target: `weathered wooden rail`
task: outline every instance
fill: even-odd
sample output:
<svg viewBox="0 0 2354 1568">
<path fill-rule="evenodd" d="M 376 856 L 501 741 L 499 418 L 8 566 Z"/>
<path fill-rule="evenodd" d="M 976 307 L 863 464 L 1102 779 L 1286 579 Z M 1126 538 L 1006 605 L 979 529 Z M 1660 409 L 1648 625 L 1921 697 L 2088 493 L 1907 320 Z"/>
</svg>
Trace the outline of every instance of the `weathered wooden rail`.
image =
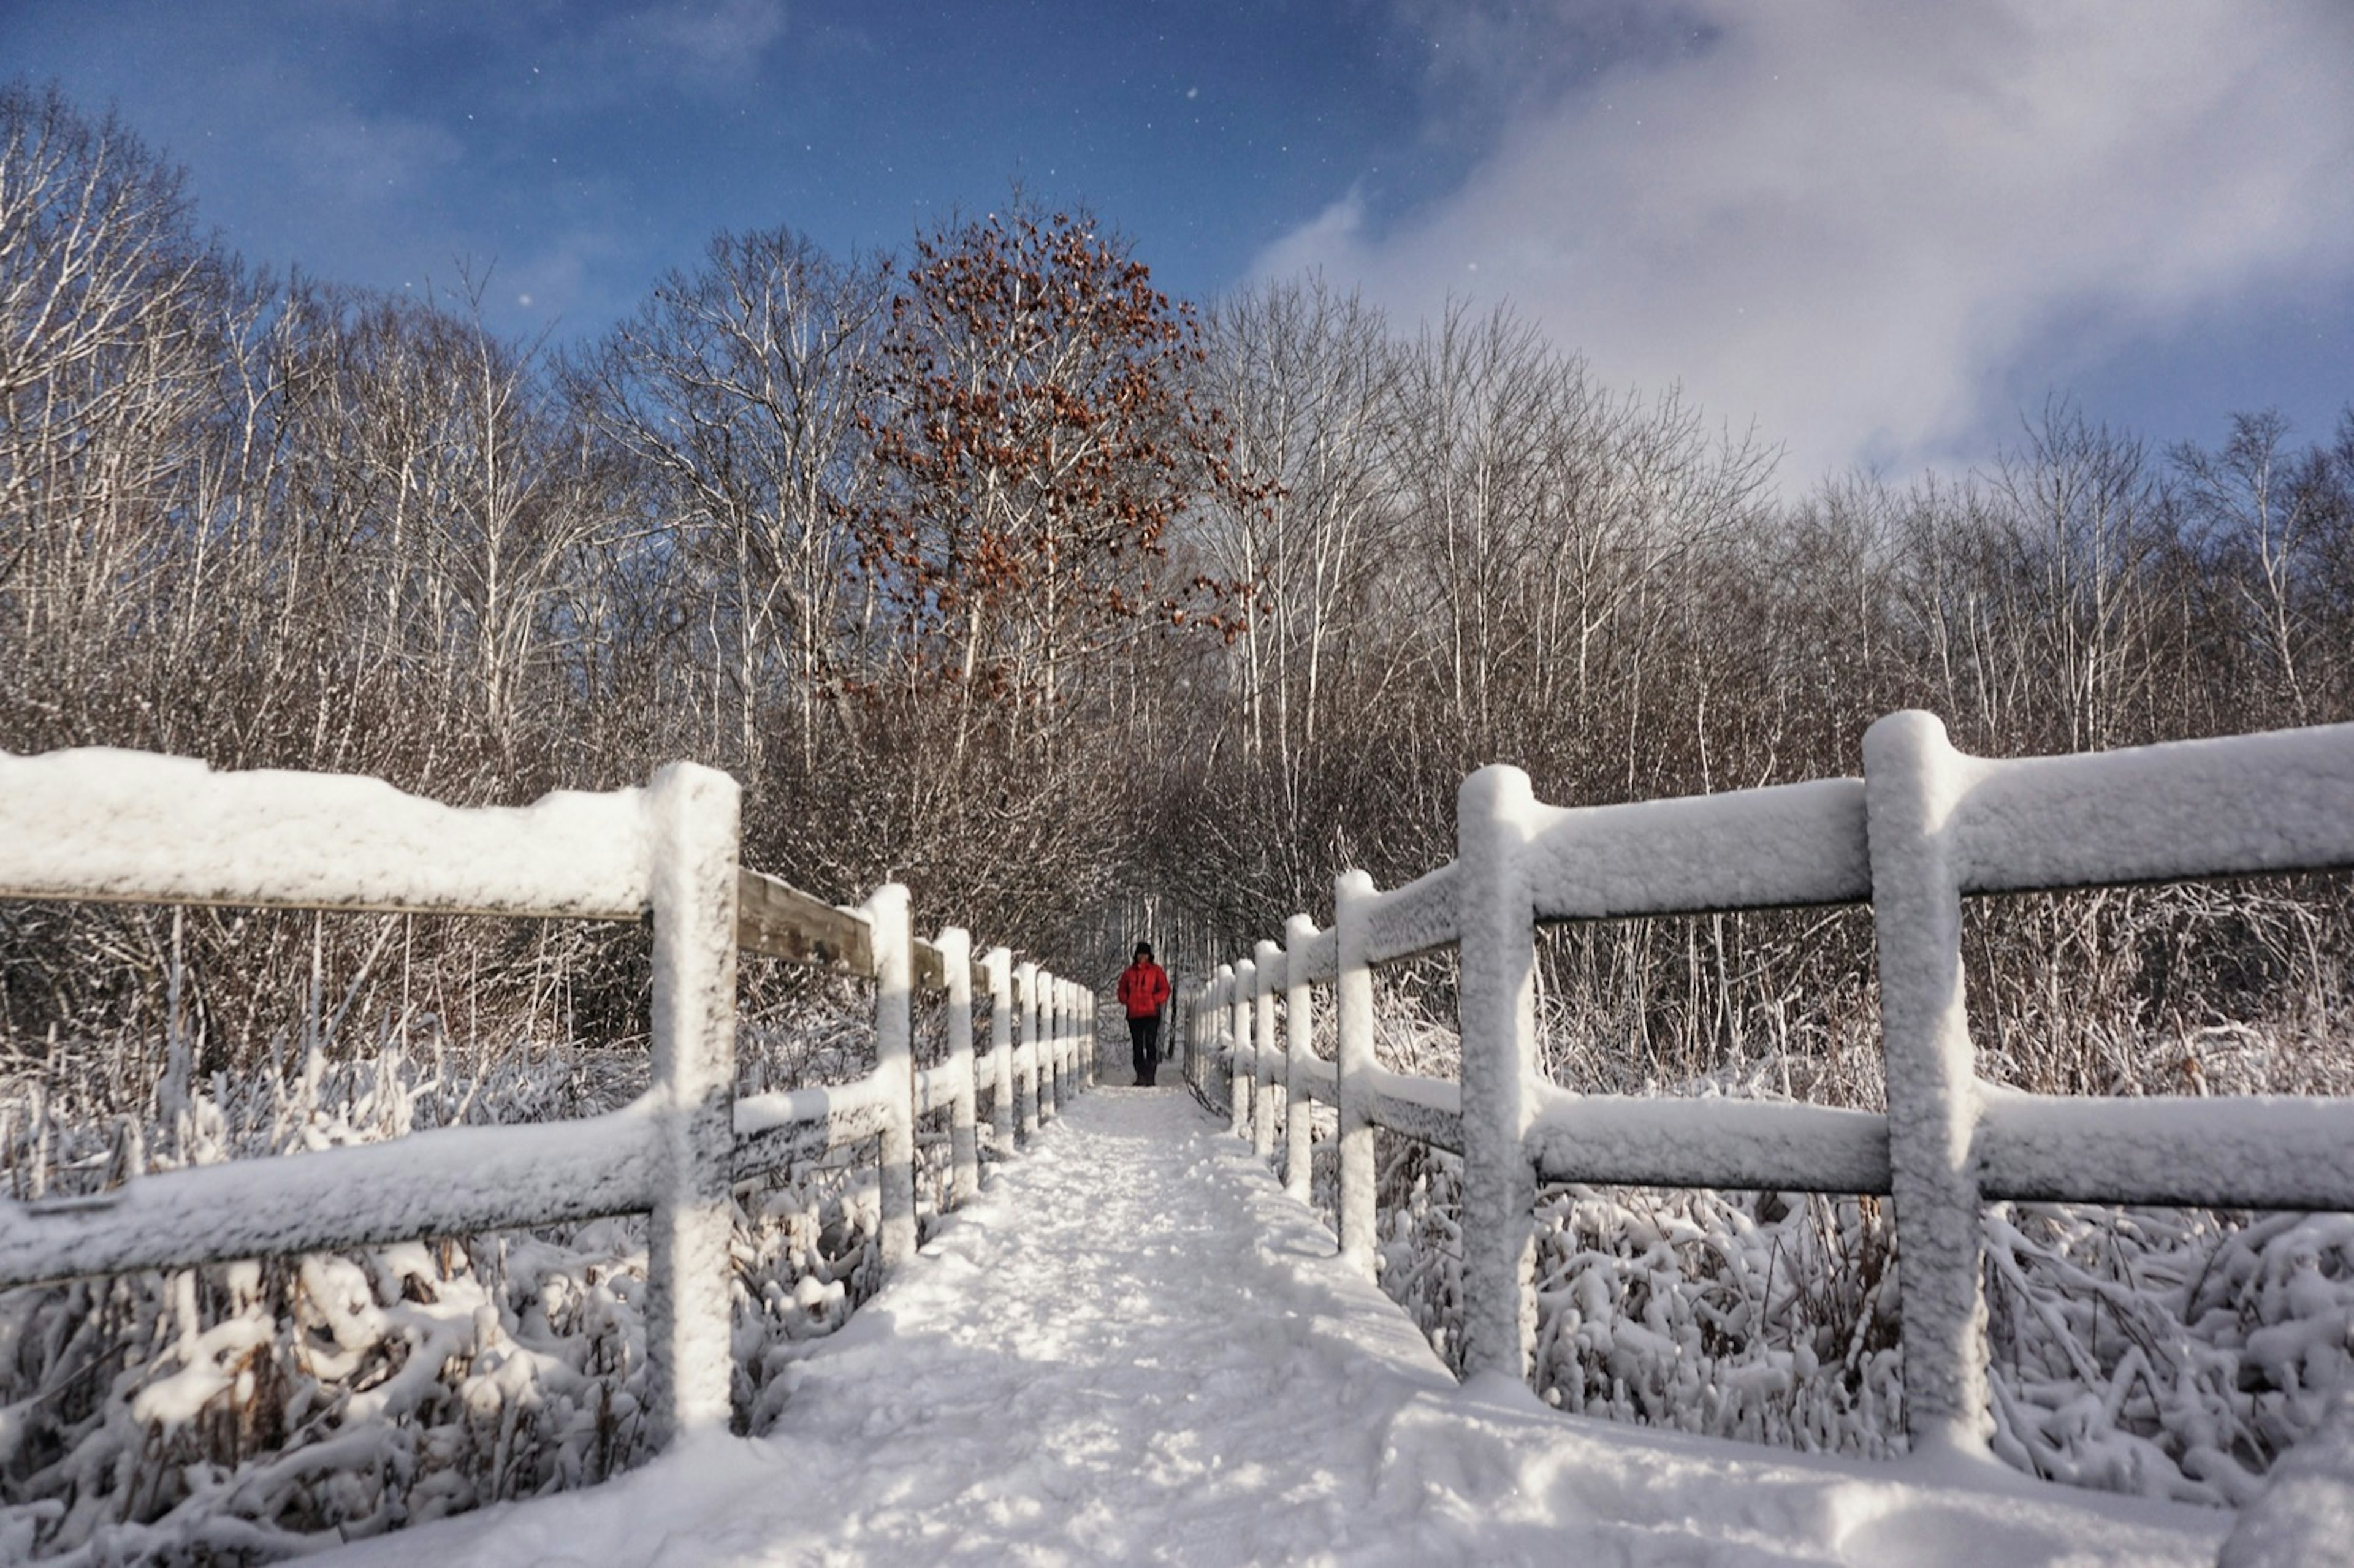
<svg viewBox="0 0 2354 1568">
<path fill-rule="evenodd" d="M 944 1109 L 951 1120 L 951 1205 L 979 1190 L 977 1100 L 988 1091 L 996 1147 L 1010 1150 L 1094 1078 L 1093 993 L 995 948 L 976 961 L 964 930 L 913 937 L 906 888 L 886 884 L 857 909 L 838 908 L 738 864 L 738 787 L 726 775 L 687 763 L 663 768 L 644 789 L 551 795 L 525 809 L 457 809 L 407 795 L 377 780 L 283 772 L 218 774 L 190 759 L 90 749 L 0 758 L 0 899 L 165 903 L 635 921 L 651 916 L 652 934 L 652 1086 L 625 1109 L 554 1124 L 440 1128 L 378 1144 L 162 1172 L 90 1197 L 0 1204 L 0 1287 L 140 1268 L 164 1268 L 642 1212 L 652 1215 L 647 1317 L 651 1415 L 663 1437 L 729 1420 L 731 1191 L 797 1160 L 875 1139 L 881 1165 L 879 1252 L 887 1267 L 911 1256 L 917 1244 L 916 1120 Z M 735 1094 L 737 950 L 834 968 L 875 981 L 876 1068 L 852 1084 L 740 1097 Z M 947 992 L 948 1054 L 921 1073 L 913 1063 L 913 998 L 919 988 Z M 989 1001 L 990 1049 L 975 1054 L 973 1004 Z"/>
<path fill-rule="evenodd" d="M 2354 725 L 2002 762 L 1956 753 L 1932 715 L 1900 712 L 1875 724 L 1863 741 L 1863 778 L 1576 810 L 1539 804 L 1519 769 L 1482 768 L 1460 788 L 1455 861 L 1386 894 L 1353 871 L 1336 879 L 1331 929 L 1301 916 L 1187 994 L 1188 1071 L 1230 1097 L 1233 1128 L 1281 1164 L 1287 1187 L 1308 1195 L 1311 1101 L 1337 1106 L 1340 1251 L 1370 1271 L 1374 1240 L 1373 1128 L 1386 1127 L 1464 1157 L 1464 1357 L 1468 1370 L 1526 1376 L 1534 1330 L 1532 1204 L 1540 1181 L 1894 1194 L 1908 1430 L 1914 1447 L 1984 1455 L 1989 1426 L 1980 1208 L 2001 1198 L 2354 1211 L 2354 1101 L 2290 1096 L 2181 1100 L 2037 1096 L 1982 1083 L 1975 1075 L 1959 945 L 1965 896 L 2354 866 Z M 1876 934 L 1888 1114 L 1800 1105 L 1573 1095 L 1542 1077 L 1533 1019 L 1534 929 L 1547 923 L 1852 903 L 1869 903 Z M 1373 1056 L 1373 968 L 1449 945 L 1459 951 L 1460 1084 L 1384 1072 Z M 1312 1054 L 1312 1010 L 1317 986 L 1331 988 L 1338 1061 Z"/>
</svg>

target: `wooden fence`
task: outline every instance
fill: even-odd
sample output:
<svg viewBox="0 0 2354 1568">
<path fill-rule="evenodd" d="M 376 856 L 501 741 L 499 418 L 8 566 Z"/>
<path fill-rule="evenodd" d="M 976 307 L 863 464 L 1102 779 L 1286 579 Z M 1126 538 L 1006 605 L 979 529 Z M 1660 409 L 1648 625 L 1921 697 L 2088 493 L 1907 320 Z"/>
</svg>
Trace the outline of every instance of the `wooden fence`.
<svg viewBox="0 0 2354 1568">
<path fill-rule="evenodd" d="M 729 1421 L 732 1188 L 805 1158 L 874 1138 L 880 1144 L 880 1256 L 895 1267 L 917 1246 L 916 1118 L 945 1109 L 951 1122 L 950 1203 L 967 1202 L 978 1189 L 977 1096 L 989 1093 L 996 1147 L 1010 1150 L 1094 1078 L 1094 994 L 996 948 L 975 962 L 967 933 L 949 927 L 929 943 L 912 937 L 906 888 L 886 884 L 857 909 L 841 909 L 738 865 L 738 786 L 725 774 L 687 763 L 664 767 L 643 789 L 554 794 L 525 809 L 456 809 L 406 795 L 373 779 L 281 772 L 217 774 L 189 759 L 90 749 L 22 758 L 0 754 L 0 899 L 168 903 L 652 922 L 652 1086 L 631 1106 L 598 1117 L 546 1123 L 440 1128 L 376 1144 L 160 1172 L 92 1196 L 0 1204 L 0 1287 L 143 1268 L 166 1268 L 642 1212 L 650 1213 L 647 1407 L 659 1440 Z M 738 948 L 874 980 L 877 1067 L 849 1085 L 738 1097 L 736 1087 L 736 975 Z M 912 1000 L 922 987 L 947 992 L 948 1053 L 938 1067 L 915 1070 Z M 975 1055 L 972 1005 L 989 1000 L 990 1050 Z"/>
<path fill-rule="evenodd" d="M 1457 859 L 1386 894 L 1358 872 L 1336 879 L 1331 929 L 1293 916 L 1284 934 L 1187 991 L 1187 1068 L 1230 1094 L 1234 1129 L 1281 1161 L 1287 1187 L 1308 1195 L 1310 1118 L 1285 1113 L 1311 1100 L 1337 1107 L 1340 1251 L 1371 1273 L 1374 1245 L 1373 1128 L 1387 1127 L 1463 1156 L 1463 1354 L 1467 1371 L 1526 1377 L 1534 1334 L 1532 1205 L 1540 1181 L 1894 1195 L 1907 1425 L 1913 1450 L 1985 1454 L 1989 1427 L 1980 1209 L 1988 1200 L 2052 1200 L 2275 1209 L 2354 1210 L 2354 1101 L 2292 1097 L 2172 1099 L 2038 1096 L 1983 1083 L 1975 1076 L 1960 948 L 1963 897 L 2354 865 L 2354 725 L 1999 762 L 1956 753 L 1935 716 L 1909 711 L 1882 718 L 1863 739 L 1864 777 L 1587 810 L 1542 806 L 1521 770 L 1492 766 L 1469 777 L 1458 792 Z M 1534 927 L 1548 923 L 1868 902 L 1875 928 L 1888 1114 L 1793 1104 L 1574 1095 L 1542 1079 L 1533 1023 Z M 1387 1073 L 1373 1060 L 1372 969 L 1449 945 L 1459 950 L 1460 1084 Z M 1330 987 L 1338 1060 L 1321 1061 L 1310 1047 L 1314 987 Z"/>
</svg>

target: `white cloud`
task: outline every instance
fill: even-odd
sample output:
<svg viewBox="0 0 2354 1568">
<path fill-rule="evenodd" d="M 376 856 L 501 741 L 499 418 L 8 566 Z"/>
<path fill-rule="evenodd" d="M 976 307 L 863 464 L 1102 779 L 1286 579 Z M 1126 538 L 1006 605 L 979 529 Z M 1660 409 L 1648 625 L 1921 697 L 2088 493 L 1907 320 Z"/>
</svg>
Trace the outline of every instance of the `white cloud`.
<svg viewBox="0 0 2354 1568">
<path fill-rule="evenodd" d="M 592 39 L 589 55 L 607 68 L 705 91 L 726 93 L 750 85 L 767 54 L 787 33 L 787 15 L 783 0 L 694 0 L 683 5 L 667 5 L 613 18 Z"/>
<path fill-rule="evenodd" d="M 1511 301 L 1612 382 L 1682 386 L 1714 415 L 1789 444 L 1792 482 L 1861 460 L 1910 466 L 1951 456 L 2009 417 L 1999 395 L 2005 377 L 2064 383 L 2075 357 L 2248 295 L 2345 284 L 2354 270 L 2354 14 L 2338 0 L 1978 0 L 1918 6 L 1868 0 L 1700 0 L 1704 45 L 1629 51 L 1589 78 L 1547 94 L 1529 91 L 1524 69 L 1497 90 L 1517 106 L 1454 191 L 1383 229 L 1353 194 L 1271 249 L 1257 270 L 1276 275 L 1315 265 L 1408 316 L 1431 313 L 1448 292 Z M 1556 53 L 1580 46 L 1567 11 L 1552 18 Z"/>
</svg>

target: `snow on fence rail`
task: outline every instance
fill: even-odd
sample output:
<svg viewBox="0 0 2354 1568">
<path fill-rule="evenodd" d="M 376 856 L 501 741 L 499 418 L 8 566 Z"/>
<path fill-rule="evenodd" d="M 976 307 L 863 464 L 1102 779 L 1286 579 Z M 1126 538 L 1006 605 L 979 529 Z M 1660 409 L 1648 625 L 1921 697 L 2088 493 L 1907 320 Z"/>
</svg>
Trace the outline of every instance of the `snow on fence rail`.
<svg viewBox="0 0 2354 1568">
<path fill-rule="evenodd" d="M 557 1123 L 432 1129 L 390 1142 L 156 1173 L 97 1195 L 32 1202 L 0 1200 L 0 1287 L 141 1268 L 164 1268 L 643 1212 L 651 1215 L 647 1326 L 650 1413 L 663 1437 L 728 1422 L 732 1188 L 796 1160 L 874 1137 L 881 1143 L 881 1259 L 895 1266 L 917 1246 L 914 1121 L 941 1108 L 951 1115 L 952 1203 L 978 1190 L 977 1089 L 989 1087 L 998 1148 L 1027 1136 L 1093 1077 L 1093 993 L 995 948 L 975 962 L 967 933 L 950 927 L 928 943 L 911 936 L 907 889 L 885 884 L 860 909 L 840 909 L 738 864 L 739 792 L 732 778 L 690 763 L 665 766 L 644 789 L 551 794 L 527 808 L 453 808 L 407 795 L 376 779 L 280 771 L 217 774 L 197 760 L 90 748 L 0 759 L 0 897 L 652 921 L 652 1086 L 623 1110 Z M 850 1085 L 738 1097 L 734 1091 L 737 949 L 839 969 L 875 980 L 877 1067 Z M 913 993 L 920 986 L 948 992 L 949 1054 L 936 1068 L 913 1067 Z M 974 1055 L 972 1002 L 990 1000 L 990 1052 Z"/>
<path fill-rule="evenodd" d="M 1984 1455 L 1990 1429 L 1979 1209 L 2000 1198 L 2354 1211 L 2354 1101 L 2296 1096 L 2173 1100 L 2030 1095 L 1977 1080 L 1963 990 L 1961 900 L 1966 895 L 2354 866 L 2354 724 L 2011 762 L 1959 754 L 1934 715 L 1907 711 L 1882 717 L 1863 738 L 1864 777 L 1587 810 L 1540 805 L 1520 769 L 1491 766 L 1467 778 L 1458 792 L 1457 860 L 1387 894 L 1357 871 L 1337 878 L 1331 930 L 1295 915 L 1284 933 L 1188 992 L 1188 1071 L 1225 1074 L 1234 1128 L 1270 1155 L 1282 1121 L 1286 1187 L 1308 1195 L 1310 1118 L 1285 1112 L 1309 1099 L 1338 1107 L 1340 1250 L 1370 1274 L 1374 1252 L 1373 1128 L 1390 1128 L 1463 1156 L 1463 1355 L 1467 1372 L 1527 1376 L 1534 1332 L 1532 1205 L 1540 1181 L 1893 1194 L 1903 1262 L 1898 1277 L 1911 1446 Z M 1799 1105 L 1575 1095 L 1542 1080 L 1533 1024 L 1534 927 L 1550 922 L 1849 903 L 1871 905 L 1878 958 L 1888 1114 Z M 1458 948 L 1461 1084 L 1400 1075 L 1374 1065 L 1371 971 L 1375 965 L 1451 944 Z M 1338 1062 L 1311 1054 L 1312 987 L 1331 987 Z"/>
</svg>

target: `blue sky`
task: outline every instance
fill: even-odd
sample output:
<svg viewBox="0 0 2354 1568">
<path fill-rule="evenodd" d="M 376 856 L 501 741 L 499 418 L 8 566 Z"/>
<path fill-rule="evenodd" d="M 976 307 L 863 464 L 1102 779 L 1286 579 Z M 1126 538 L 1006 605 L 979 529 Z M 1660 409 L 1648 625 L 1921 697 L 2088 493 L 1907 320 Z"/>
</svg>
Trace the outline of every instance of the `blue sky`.
<svg viewBox="0 0 2354 1568">
<path fill-rule="evenodd" d="M 1002 203 L 1015 180 L 1051 202 L 1088 201 L 1176 292 L 1207 298 L 1250 278 L 1315 267 L 1413 323 L 1455 297 L 1511 302 L 1615 385 L 1681 388 L 1710 416 L 1788 446 L 1786 482 L 1862 461 L 1897 472 L 1978 461 L 2055 390 L 2157 440 L 2220 439 L 2229 409 L 2279 405 L 2308 437 L 2328 433 L 2354 385 L 2354 8 L 2338 0 L 1328 0 L 1321 4 L 822 4 L 811 0 L 695 0 L 652 5 L 518 0 L 0 0 L 0 70 L 58 79 L 86 107 L 117 106 L 134 129 L 188 165 L 203 217 L 250 261 L 397 290 L 492 268 L 486 311 L 506 331 L 597 332 L 721 228 L 797 227 L 832 250 L 901 247 L 917 224 Z"/>
</svg>

